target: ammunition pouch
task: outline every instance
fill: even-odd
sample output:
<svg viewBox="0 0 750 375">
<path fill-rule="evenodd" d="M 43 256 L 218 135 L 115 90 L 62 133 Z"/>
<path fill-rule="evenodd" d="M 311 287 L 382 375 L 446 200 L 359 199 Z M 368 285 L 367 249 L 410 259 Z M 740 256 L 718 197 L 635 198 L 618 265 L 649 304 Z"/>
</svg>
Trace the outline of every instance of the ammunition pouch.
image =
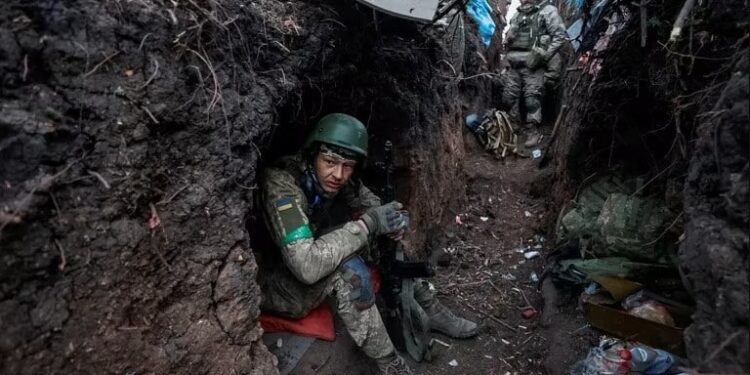
<svg viewBox="0 0 750 375">
<path fill-rule="evenodd" d="M 525 63 L 527 68 L 533 71 L 539 68 L 546 66 L 547 60 L 546 56 L 546 52 L 542 49 L 538 47 L 534 47 L 530 52 L 527 57 Z"/>
</svg>

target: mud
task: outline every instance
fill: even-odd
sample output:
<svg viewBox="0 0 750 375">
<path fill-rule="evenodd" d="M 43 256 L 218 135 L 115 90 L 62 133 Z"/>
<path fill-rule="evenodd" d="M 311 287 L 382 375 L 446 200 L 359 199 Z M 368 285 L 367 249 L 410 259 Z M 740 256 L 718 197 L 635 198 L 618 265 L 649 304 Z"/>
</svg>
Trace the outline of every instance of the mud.
<svg viewBox="0 0 750 375">
<path fill-rule="evenodd" d="M 242 225 L 246 194 L 255 174 L 254 161 L 259 157 L 252 146 L 264 131 L 256 124 L 271 121 L 270 93 L 249 84 L 253 71 L 228 67 L 244 57 L 245 38 L 230 35 L 230 28 L 253 30 L 251 18 L 261 16 L 256 10 L 246 9 L 244 18 L 222 27 L 232 13 L 244 12 L 236 2 L 175 7 L 156 2 L 120 6 L 91 1 L 70 2 L 4 2 L 2 6 L 2 132 L 2 199 L 4 212 L 21 217 L 22 223 L 4 226 L 2 233 L 3 260 L 0 266 L 0 323 L 3 333 L 0 367 L 4 373 L 229 373 L 231 369 L 256 374 L 273 372 L 273 363 L 265 348 L 257 344 L 261 331 L 254 322 L 258 314 L 258 290 L 254 283 L 256 269 Z M 152 228 L 146 223 L 157 216 L 160 222 Z M 261 113 L 247 112 L 247 107 L 256 107 Z"/>
<path fill-rule="evenodd" d="M 685 333 L 689 355 L 701 372 L 707 369 L 724 373 L 745 373 L 750 366 L 750 334 L 748 330 L 750 287 L 748 283 L 748 228 L 750 224 L 749 185 L 750 177 L 749 154 L 750 126 L 748 122 L 748 61 L 746 57 L 733 69 L 735 73 L 726 85 L 714 107 L 699 127 L 696 151 L 691 160 L 685 187 L 685 200 L 687 220 L 685 241 L 680 246 L 681 268 L 686 282 L 698 303 L 693 325 Z"/>
<path fill-rule="evenodd" d="M 672 210 L 675 220 L 662 236 L 675 252 L 674 260 L 682 272 L 685 286 L 695 299 L 694 324 L 686 330 L 687 366 L 701 372 L 744 373 L 748 371 L 748 289 L 747 190 L 748 173 L 747 60 L 740 58 L 748 53 L 737 3 L 723 2 L 695 10 L 694 18 L 706 21 L 692 26 L 691 31 L 668 49 L 659 48 L 659 40 L 666 40 L 671 30 L 666 26 L 648 26 L 645 49 L 641 47 L 640 24 L 632 18 L 612 40 L 610 48 L 598 55 L 603 58 L 600 71 L 594 74 L 578 61 L 569 61 L 577 70 L 569 70 L 563 80 L 563 101 L 569 108 L 561 123 L 561 132 L 551 149 L 554 174 L 550 206 L 563 210 L 582 187 L 593 178 L 615 172 L 643 182 L 641 193 L 659 198 Z M 670 18 L 679 10 L 681 2 L 666 2 L 663 9 L 649 9 L 649 17 Z M 700 51 L 683 54 L 695 43 L 702 43 Z M 545 227 L 554 228 L 556 220 L 550 218 Z M 593 45 L 598 36 L 582 43 Z"/>
<path fill-rule="evenodd" d="M 0 285 L 0 372 L 21 374 L 52 373 L 275 373 L 273 359 L 259 340 L 261 331 L 257 325 L 259 294 L 255 283 L 256 267 L 244 221 L 252 201 L 256 172 L 266 159 L 298 148 L 303 133 L 326 111 L 346 111 L 365 119 L 377 142 L 391 137 L 398 150 L 401 185 L 419 228 L 431 228 L 462 197 L 459 182 L 450 179 L 462 154 L 455 129 L 448 126 L 456 120 L 455 83 L 436 74 L 445 72 L 434 68 L 443 56 L 440 38 L 407 23 L 389 19 L 374 19 L 370 10 L 345 1 L 326 3 L 221 1 L 109 3 L 78 1 L 4 2 L 0 7 L 0 98 L 0 169 L 2 216 Z M 411 238 L 414 251 L 421 251 L 425 230 Z"/>
<path fill-rule="evenodd" d="M 436 281 L 446 303 L 460 313 L 484 322 L 483 334 L 475 340 L 456 342 L 431 364 L 421 367 L 439 373 L 562 373 L 594 340 L 575 308 L 575 296 L 527 281 L 532 270 L 540 274 L 544 260 L 524 261 L 514 248 L 532 238 L 539 227 L 552 234 L 556 215 L 590 176 L 616 168 L 650 183 L 645 192 L 663 197 L 685 215 L 664 235 L 675 242 L 684 231 L 679 262 L 698 309 L 686 336 L 690 365 L 702 371 L 748 372 L 748 210 L 747 60 L 738 63 L 730 51 L 748 52 L 739 5 L 725 0 L 700 11 L 694 33 L 707 59 L 677 58 L 656 44 L 669 34 L 668 22 L 649 26 L 647 50 L 639 48 L 638 22 L 631 22 L 615 42 L 596 80 L 582 71 L 567 71 L 561 96 L 567 106 L 549 168 L 540 172 L 528 160 L 502 164 L 484 155 L 461 129 L 464 114 L 494 106 L 499 90 L 478 52 L 476 37 L 467 38 L 463 74 L 454 70 L 444 33 L 380 15 L 350 1 L 302 2 L 204 0 L 182 3 L 153 0 L 127 2 L 10 0 L 0 4 L 0 332 L 0 372 L 16 374 L 59 373 L 237 373 L 258 374 L 275 373 L 274 359 L 259 340 L 255 252 L 245 221 L 252 209 L 256 173 L 271 158 L 296 151 L 313 122 L 329 111 L 344 111 L 360 117 L 370 130 L 373 166 L 386 139 L 395 142 L 398 196 L 407 204 L 416 225 L 406 238 L 412 253 L 437 255 L 452 248 Z M 517 313 L 527 303 L 515 288 L 523 291 L 541 315 L 529 322 Z M 670 0 L 650 16 L 671 20 L 681 4 Z M 360 354 L 350 354 L 352 368 L 338 362 L 337 373 L 363 367 Z M 376 189 L 382 184 L 370 170 L 363 177 Z M 490 65 L 496 70 L 496 50 L 491 50 Z M 322 359 L 311 372 L 324 371 Z"/>
</svg>

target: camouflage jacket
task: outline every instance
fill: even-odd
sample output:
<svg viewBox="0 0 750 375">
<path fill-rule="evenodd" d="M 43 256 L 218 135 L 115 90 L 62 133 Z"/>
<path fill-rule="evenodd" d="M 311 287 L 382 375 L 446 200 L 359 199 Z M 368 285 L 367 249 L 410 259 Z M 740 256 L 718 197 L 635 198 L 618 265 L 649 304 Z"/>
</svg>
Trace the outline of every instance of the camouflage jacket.
<svg viewBox="0 0 750 375">
<path fill-rule="evenodd" d="M 547 3 L 543 3 L 539 5 L 519 7 L 517 12 L 512 18 L 509 23 L 509 27 L 506 37 L 506 44 L 509 51 L 530 51 L 535 44 L 546 51 L 546 59 L 548 60 L 561 48 L 567 37 L 566 29 L 563 21 L 556 7 Z M 549 41 L 541 42 L 543 36 L 549 36 Z"/>
<path fill-rule="evenodd" d="M 325 199 L 320 202 L 310 202 L 302 188 L 305 165 L 300 156 L 284 157 L 272 167 L 265 171 L 261 181 L 261 203 L 264 210 L 264 219 L 274 241 L 277 246 L 284 264 L 298 280 L 306 284 L 313 284 L 330 274 L 350 255 L 357 252 L 368 244 L 368 236 L 360 225 L 352 221 L 353 214 L 381 204 L 381 200 L 358 180 L 353 180 L 348 184 L 332 199 Z"/>
</svg>

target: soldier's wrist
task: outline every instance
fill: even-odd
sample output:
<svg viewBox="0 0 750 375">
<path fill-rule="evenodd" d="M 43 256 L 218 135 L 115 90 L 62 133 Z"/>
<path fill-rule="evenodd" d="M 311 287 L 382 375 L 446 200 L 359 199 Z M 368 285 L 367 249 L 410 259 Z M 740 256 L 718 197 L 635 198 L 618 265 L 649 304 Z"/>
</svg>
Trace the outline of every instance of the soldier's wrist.
<svg viewBox="0 0 750 375">
<path fill-rule="evenodd" d="M 369 236 L 370 231 L 366 223 L 363 219 L 359 219 L 354 222 L 358 225 L 361 226 L 365 234 Z"/>
</svg>

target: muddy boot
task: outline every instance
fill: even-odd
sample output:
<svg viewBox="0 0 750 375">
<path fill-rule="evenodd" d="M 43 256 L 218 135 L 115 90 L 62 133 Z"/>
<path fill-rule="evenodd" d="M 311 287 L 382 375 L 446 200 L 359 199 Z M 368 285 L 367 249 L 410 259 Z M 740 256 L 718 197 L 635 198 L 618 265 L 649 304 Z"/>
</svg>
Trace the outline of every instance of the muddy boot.
<svg viewBox="0 0 750 375">
<path fill-rule="evenodd" d="M 474 336 L 477 334 L 478 328 L 477 324 L 471 321 L 459 317 L 439 302 L 436 299 L 426 311 L 430 319 L 430 326 L 432 330 L 439 332 L 454 338 L 469 338 Z"/>
<path fill-rule="evenodd" d="M 379 358 L 375 360 L 379 369 L 379 375 L 416 375 L 409 367 L 401 356 L 393 352 L 392 354 L 382 358 Z"/>
<path fill-rule="evenodd" d="M 542 136 L 536 125 L 532 125 L 527 128 L 526 135 L 526 139 L 524 145 L 527 148 L 531 148 L 537 145 L 540 141 Z"/>
</svg>

